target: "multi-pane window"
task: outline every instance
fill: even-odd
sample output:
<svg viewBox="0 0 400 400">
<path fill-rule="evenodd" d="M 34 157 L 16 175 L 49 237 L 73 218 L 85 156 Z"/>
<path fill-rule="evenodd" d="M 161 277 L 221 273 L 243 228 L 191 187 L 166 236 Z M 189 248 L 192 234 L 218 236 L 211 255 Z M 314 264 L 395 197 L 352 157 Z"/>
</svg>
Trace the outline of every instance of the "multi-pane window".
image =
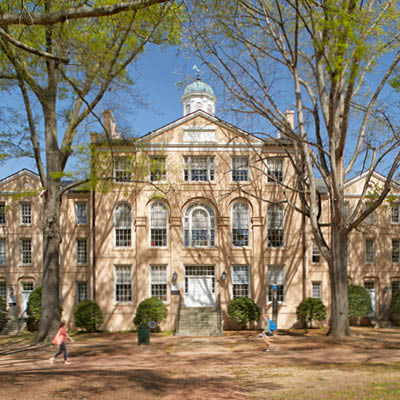
<svg viewBox="0 0 400 400">
<path fill-rule="evenodd" d="M 232 208 L 231 224 L 232 234 L 232 245 L 235 247 L 249 246 L 249 207 L 247 203 L 241 202 L 236 202 Z"/>
<path fill-rule="evenodd" d="M 76 292 L 77 297 L 77 301 L 78 303 L 80 302 L 88 299 L 88 286 L 87 282 L 77 282 L 77 294 Z"/>
<path fill-rule="evenodd" d="M 184 182 L 211 182 L 215 180 L 215 165 L 213 156 L 185 156 L 184 159 Z"/>
<path fill-rule="evenodd" d="M 208 247 L 215 246 L 215 225 L 216 223 L 214 210 L 209 205 L 201 203 L 194 203 L 186 209 L 184 216 L 184 245 L 187 247 Z"/>
<path fill-rule="evenodd" d="M 164 156 L 151 156 L 149 160 L 150 162 L 149 169 L 150 167 L 150 180 L 151 182 L 162 181 L 166 181 L 167 177 L 166 157 Z"/>
<path fill-rule="evenodd" d="M 391 289 L 392 297 L 399 289 L 400 291 L 400 281 L 392 281 L 391 285 Z"/>
<path fill-rule="evenodd" d="M 313 263 L 317 263 L 321 262 L 321 257 L 320 250 L 316 243 L 313 240 L 312 245 L 312 261 Z"/>
<path fill-rule="evenodd" d="M 150 297 L 156 297 L 163 301 L 167 301 L 167 265 L 154 265 L 150 267 Z"/>
<path fill-rule="evenodd" d="M 374 211 L 368 215 L 365 219 L 365 222 L 369 224 L 372 224 L 374 222 L 375 218 L 375 211 Z M 374 205 L 371 203 L 367 203 L 366 206 L 368 209 L 372 207 Z"/>
<path fill-rule="evenodd" d="M 84 265 L 88 264 L 88 245 L 87 238 L 78 238 L 76 241 L 76 248 L 77 264 Z"/>
<path fill-rule="evenodd" d="M 391 222 L 394 224 L 399 224 L 400 222 L 400 205 L 398 204 L 393 204 L 391 208 Z"/>
<path fill-rule="evenodd" d="M 21 218 L 21 224 L 26 225 L 30 225 L 32 221 L 31 207 L 31 203 L 30 203 L 25 202 L 20 204 Z"/>
<path fill-rule="evenodd" d="M 127 182 L 131 181 L 131 176 L 132 172 L 131 163 L 130 159 L 127 157 L 116 157 L 114 160 L 114 178 L 116 182 Z"/>
<path fill-rule="evenodd" d="M 248 266 L 232 266 L 232 292 L 233 298 L 242 297 L 249 297 L 249 270 Z"/>
<path fill-rule="evenodd" d="M 392 262 L 395 263 L 399 263 L 400 261 L 400 240 L 398 239 L 393 239 L 392 242 Z"/>
<path fill-rule="evenodd" d="M 271 302 L 273 298 L 273 290 L 277 290 L 277 298 L 278 302 L 284 302 L 285 294 L 285 271 L 283 266 L 269 265 L 267 273 L 268 294 L 268 301 Z"/>
<path fill-rule="evenodd" d="M 115 240 L 115 247 L 130 247 L 132 242 L 132 225 L 131 208 L 128 204 L 124 203 L 120 203 L 115 207 L 114 214 Z"/>
<path fill-rule="evenodd" d="M 284 247 L 284 232 L 283 228 L 284 218 L 284 210 L 282 206 L 278 204 L 272 204 L 268 207 L 267 216 L 267 243 L 268 247 Z"/>
<path fill-rule="evenodd" d="M 132 273 L 130 265 L 120 265 L 114 267 L 114 288 L 115 300 L 117 303 L 130 302 L 132 301 Z"/>
<path fill-rule="evenodd" d="M 321 282 L 312 282 L 312 297 L 317 299 L 321 299 Z"/>
<path fill-rule="evenodd" d="M 75 202 L 76 220 L 76 224 L 81 225 L 86 225 L 88 221 L 87 222 L 88 214 L 88 209 L 87 202 L 77 202 L 76 204 Z"/>
<path fill-rule="evenodd" d="M 5 265 L 6 263 L 6 240 L 4 238 L 0 238 L 0 265 Z"/>
<path fill-rule="evenodd" d="M 266 160 L 267 174 L 267 182 L 283 182 L 283 159 L 281 158 L 269 158 Z"/>
<path fill-rule="evenodd" d="M 151 247 L 163 247 L 167 246 L 167 234 L 168 216 L 168 212 L 167 208 L 165 204 L 161 202 L 155 202 L 151 204 L 150 211 L 150 241 Z"/>
<path fill-rule="evenodd" d="M 2 281 L 0 281 L 0 297 L 1 297 L 5 300 L 7 300 L 6 282 Z"/>
<path fill-rule="evenodd" d="M 232 181 L 235 182 L 241 182 L 248 181 L 249 179 L 249 168 L 248 157 L 232 157 Z"/>
<path fill-rule="evenodd" d="M 368 263 L 373 263 L 375 260 L 375 243 L 374 239 L 366 239 L 365 242 L 365 262 Z"/>
<path fill-rule="evenodd" d="M 6 215 L 5 211 L 6 209 L 5 204 L 6 203 L 2 202 L 0 204 L 0 225 L 4 225 L 6 222 Z"/>
<path fill-rule="evenodd" d="M 32 262 L 32 246 L 31 239 L 29 238 L 27 239 L 21 239 L 20 242 L 20 249 L 21 263 L 24 264 L 31 264 Z"/>
</svg>

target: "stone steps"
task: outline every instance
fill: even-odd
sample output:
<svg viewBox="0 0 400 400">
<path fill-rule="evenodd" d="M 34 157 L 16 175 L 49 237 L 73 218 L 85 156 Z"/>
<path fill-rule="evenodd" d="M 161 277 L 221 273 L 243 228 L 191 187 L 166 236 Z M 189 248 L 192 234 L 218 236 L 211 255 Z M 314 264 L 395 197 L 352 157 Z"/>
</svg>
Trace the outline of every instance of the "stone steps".
<svg viewBox="0 0 400 400">
<path fill-rule="evenodd" d="M 216 307 L 186 307 L 181 309 L 179 319 L 179 325 L 176 334 L 178 336 L 216 336 L 223 335 L 219 313 Z"/>
</svg>

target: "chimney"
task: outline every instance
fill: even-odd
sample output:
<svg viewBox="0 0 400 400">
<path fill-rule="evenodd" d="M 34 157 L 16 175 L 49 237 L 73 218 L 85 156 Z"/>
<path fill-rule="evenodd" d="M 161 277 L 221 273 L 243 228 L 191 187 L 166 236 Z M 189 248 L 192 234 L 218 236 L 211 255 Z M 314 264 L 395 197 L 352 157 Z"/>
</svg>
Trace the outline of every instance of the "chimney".
<svg viewBox="0 0 400 400">
<path fill-rule="evenodd" d="M 112 138 L 121 138 L 121 137 L 118 132 L 117 129 L 113 115 L 111 110 L 104 110 L 103 113 L 104 129 L 105 127 L 106 135 L 112 136 L 110 137 Z"/>
<path fill-rule="evenodd" d="M 290 125 L 293 130 L 295 126 L 294 121 L 295 114 L 294 110 L 288 110 L 285 112 L 285 116 L 288 123 L 289 122 Z"/>
</svg>

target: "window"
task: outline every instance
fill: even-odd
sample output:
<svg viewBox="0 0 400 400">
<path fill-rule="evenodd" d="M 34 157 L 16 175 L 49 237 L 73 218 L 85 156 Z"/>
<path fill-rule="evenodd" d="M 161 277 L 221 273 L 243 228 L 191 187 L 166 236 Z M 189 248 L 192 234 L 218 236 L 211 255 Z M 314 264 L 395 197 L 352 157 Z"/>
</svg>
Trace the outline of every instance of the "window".
<svg viewBox="0 0 400 400">
<path fill-rule="evenodd" d="M 78 202 L 75 204 L 76 216 L 76 224 L 81 225 L 86 225 L 88 221 L 87 220 L 87 210 L 88 210 L 87 206 L 87 202 Z"/>
<path fill-rule="evenodd" d="M 23 264 L 31 264 L 32 262 L 32 250 L 31 239 L 22 239 L 20 240 L 21 262 Z"/>
<path fill-rule="evenodd" d="M 368 215 L 365 219 L 365 222 L 368 224 L 372 224 L 374 222 L 375 218 L 375 211 L 374 211 Z M 367 203 L 366 206 L 368 209 L 372 207 L 373 205 L 373 203 Z"/>
<path fill-rule="evenodd" d="M 268 207 L 267 216 L 267 244 L 269 248 L 278 247 L 284 247 L 284 233 L 283 228 L 284 214 L 284 210 L 282 206 L 277 204 L 273 204 Z"/>
<path fill-rule="evenodd" d="M 212 208 L 206 204 L 198 203 L 194 203 L 186 209 L 184 216 L 184 247 L 208 247 L 215 246 L 215 214 Z"/>
<path fill-rule="evenodd" d="M 155 265 L 150 267 L 150 297 L 156 297 L 163 301 L 167 301 L 167 266 L 163 265 Z"/>
<path fill-rule="evenodd" d="M 233 205 L 232 210 L 231 222 L 232 236 L 232 245 L 235 247 L 241 247 L 249 245 L 249 205 L 243 202 L 238 202 Z"/>
<path fill-rule="evenodd" d="M 167 208 L 165 204 L 161 202 L 156 202 L 151 204 L 150 213 L 150 243 L 151 247 L 167 247 L 167 232 L 168 216 L 168 212 Z"/>
<path fill-rule="evenodd" d="M 150 180 L 151 182 L 160 181 L 166 181 L 167 179 L 166 157 L 160 156 L 152 156 L 154 157 L 150 157 Z"/>
<path fill-rule="evenodd" d="M 392 297 L 399 289 L 400 291 L 400 281 L 392 281 L 391 285 L 391 289 Z"/>
<path fill-rule="evenodd" d="M 232 157 L 232 181 L 235 182 L 239 182 L 248 181 L 249 179 L 249 172 L 248 157 Z"/>
<path fill-rule="evenodd" d="M 312 297 L 317 299 L 321 299 L 321 282 L 312 282 Z"/>
<path fill-rule="evenodd" d="M 32 221 L 31 214 L 31 203 L 22 203 L 20 204 L 21 216 L 21 224 L 26 225 L 30 225 Z"/>
<path fill-rule="evenodd" d="M 131 208 L 128 204 L 124 203 L 120 203 L 115 207 L 114 214 L 115 238 L 115 247 L 130 247 L 131 245 L 132 228 L 131 225 Z"/>
<path fill-rule="evenodd" d="M 0 225 L 4 225 L 6 222 L 6 215 L 5 210 L 6 210 L 4 201 L 3 203 L 2 201 L 0 204 Z"/>
<path fill-rule="evenodd" d="M 249 297 L 249 271 L 248 266 L 232 266 L 232 290 L 233 298 L 242 297 Z"/>
<path fill-rule="evenodd" d="M 267 294 L 269 302 L 272 302 L 272 297 L 273 287 L 276 286 L 277 296 L 278 302 L 283 302 L 285 294 L 284 292 L 285 288 L 285 274 L 284 267 L 280 266 L 270 265 L 268 268 L 267 274 L 268 294 Z"/>
<path fill-rule="evenodd" d="M 211 182 L 215 180 L 215 172 L 214 157 L 210 156 L 188 156 L 184 158 L 184 182 Z"/>
<path fill-rule="evenodd" d="M 127 182 L 131 181 L 131 172 L 132 174 L 130 160 L 126 157 L 118 157 L 114 159 L 114 178 L 116 182 Z"/>
<path fill-rule="evenodd" d="M 400 240 L 396 239 L 393 239 L 392 242 L 392 262 L 395 263 L 399 263 L 400 261 Z"/>
<path fill-rule="evenodd" d="M 267 168 L 267 182 L 283 182 L 283 159 L 281 158 L 269 158 L 266 160 Z"/>
<path fill-rule="evenodd" d="M 115 300 L 117 303 L 130 302 L 132 301 L 132 275 L 131 266 L 127 265 L 120 265 L 114 267 L 114 286 Z"/>
<path fill-rule="evenodd" d="M 391 222 L 394 224 L 399 224 L 400 222 L 400 205 L 398 204 L 393 204 L 391 208 Z"/>
<path fill-rule="evenodd" d="M 211 290 L 212 294 L 215 294 L 215 267 L 213 266 L 204 266 L 188 265 L 190 266 L 185 266 L 185 278 L 184 293 L 187 294 L 189 293 L 189 277 L 193 276 L 197 276 L 206 277 L 211 279 Z"/>
<path fill-rule="evenodd" d="M 365 242 L 365 262 L 368 263 L 374 263 L 375 259 L 375 243 L 373 239 L 366 239 Z"/>
<path fill-rule="evenodd" d="M 313 240 L 312 245 L 312 262 L 315 263 L 320 263 L 321 261 L 321 257 L 320 250 L 316 243 Z"/>
<path fill-rule="evenodd" d="M 78 304 L 80 302 L 88 299 L 88 286 L 87 282 L 77 282 L 77 300 Z"/>
<path fill-rule="evenodd" d="M 6 263 L 6 240 L 3 238 L 1 238 L 0 241 L 0 265 L 5 265 Z"/>
<path fill-rule="evenodd" d="M 88 252 L 87 239 L 85 238 L 80 238 L 76 240 L 76 246 L 77 264 L 82 265 L 86 265 L 88 262 Z"/>
<path fill-rule="evenodd" d="M 7 300 L 6 282 L 2 281 L 0 283 L 0 297 L 3 297 L 5 301 L 6 300 Z"/>
</svg>

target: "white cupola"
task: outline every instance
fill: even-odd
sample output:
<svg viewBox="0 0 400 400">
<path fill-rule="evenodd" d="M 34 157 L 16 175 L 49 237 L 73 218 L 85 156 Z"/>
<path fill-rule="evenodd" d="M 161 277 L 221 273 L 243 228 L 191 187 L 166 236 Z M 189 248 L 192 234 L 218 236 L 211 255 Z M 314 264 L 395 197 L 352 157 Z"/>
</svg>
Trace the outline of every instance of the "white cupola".
<svg viewBox="0 0 400 400">
<path fill-rule="evenodd" d="M 201 80 L 198 76 L 197 79 L 186 87 L 181 98 L 181 102 L 183 106 L 183 115 L 185 116 L 191 113 L 200 109 L 210 114 L 214 115 L 216 106 L 217 99 L 214 93 L 212 88 L 207 84 L 201 81 Z"/>
</svg>

